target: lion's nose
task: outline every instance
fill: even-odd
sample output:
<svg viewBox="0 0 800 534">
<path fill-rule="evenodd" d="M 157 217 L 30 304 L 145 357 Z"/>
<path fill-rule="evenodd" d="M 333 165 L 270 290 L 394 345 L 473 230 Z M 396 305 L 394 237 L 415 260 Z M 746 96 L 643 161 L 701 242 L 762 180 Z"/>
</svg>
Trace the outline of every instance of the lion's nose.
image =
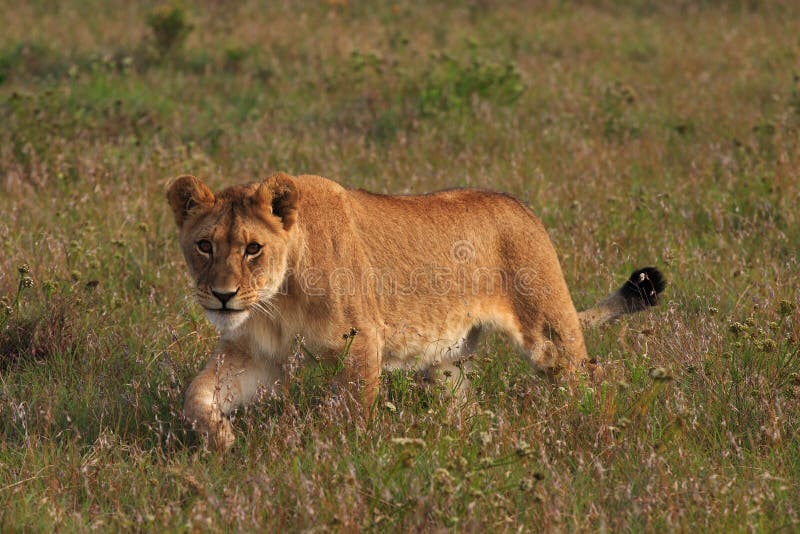
<svg viewBox="0 0 800 534">
<path fill-rule="evenodd" d="M 232 298 L 238 293 L 238 289 L 232 292 L 219 292 L 212 290 L 212 294 L 219 300 L 224 307 L 228 301 Z"/>
</svg>

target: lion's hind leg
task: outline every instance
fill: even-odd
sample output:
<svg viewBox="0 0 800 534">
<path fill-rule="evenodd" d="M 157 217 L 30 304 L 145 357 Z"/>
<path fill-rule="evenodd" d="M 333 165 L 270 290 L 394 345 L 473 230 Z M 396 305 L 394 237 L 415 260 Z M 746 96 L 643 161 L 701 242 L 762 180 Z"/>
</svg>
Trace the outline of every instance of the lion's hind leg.
<svg viewBox="0 0 800 534">
<path fill-rule="evenodd" d="M 577 313 L 571 308 L 554 311 L 553 313 L 532 315 L 520 314 L 519 319 L 519 330 L 513 332 L 512 338 L 516 341 L 523 356 L 533 369 L 548 376 L 553 377 L 563 372 L 570 373 L 575 372 L 587 358 L 586 348 Z"/>
<path fill-rule="evenodd" d="M 523 336 L 524 342 L 523 351 L 532 367 L 538 371 L 550 376 L 554 376 L 562 372 L 573 373 L 587 359 L 587 355 L 582 334 L 579 328 L 559 328 L 547 323 Z M 577 315 L 574 320 L 577 324 Z"/>
</svg>

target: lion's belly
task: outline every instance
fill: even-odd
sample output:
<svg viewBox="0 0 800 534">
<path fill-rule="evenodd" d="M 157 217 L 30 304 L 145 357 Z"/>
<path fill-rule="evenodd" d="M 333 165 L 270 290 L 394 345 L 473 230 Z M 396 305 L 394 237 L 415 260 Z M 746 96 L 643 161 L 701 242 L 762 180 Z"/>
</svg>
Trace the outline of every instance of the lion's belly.
<svg viewBox="0 0 800 534">
<path fill-rule="evenodd" d="M 395 369 L 423 369 L 443 362 L 457 360 L 463 355 L 472 325 L 460 326 L 441 331 L 426 331 L 416 328 L 393 332 L 386 336 L 384 345 L 383 368 L 388 370 Z"/>
<path fill-rule="evenodd" d="M 465 357 L 475 350 L 480 331 L 498 329 L 506 332 L 508 327 L 508 315 L 496 306 L 483 303 L 487 306 L 473 306 L 471 312 L 451 309 L 433 313 L 433 309 L 427 309 L 428 315 L 423 317 L 413 324 L 405 318 L 393 317 L 394 322 L 386 322 L 383 340 L 383 369 L 425 369 L 431 366 L 458 360 Z"/>
<path fill-rule="evenodd" d="M 517 320 L 506 300 L 501 298 L 472 301 L 467 311 L 439 310 L 437 314 L 428 309 L 429 314 L 412 326 L 409 321 L 394 317 L 395 323 L 387 322 L 384 336 L 383 369 L 424 369 L 430 366 L 460 359 L 476 349 L 475 345 L 480 331 L 499 331 L 509 336 L 512 342 L 518 343 L 522 341 Z"/>
</svg>

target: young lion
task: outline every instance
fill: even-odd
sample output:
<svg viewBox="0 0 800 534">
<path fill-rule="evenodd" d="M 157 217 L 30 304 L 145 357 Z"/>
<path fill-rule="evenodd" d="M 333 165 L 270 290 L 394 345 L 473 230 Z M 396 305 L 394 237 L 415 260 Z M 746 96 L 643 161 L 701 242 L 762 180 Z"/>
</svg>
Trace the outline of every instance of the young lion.
<svg viewBox="0 0 800 534">
<path fill-rule="evenodd" d="M 577 314 L 570 296 L 555 251 L 541 222 L 519 200 L 505 194 L 471 189 L 450 190 L 419 196 L 389 196 L 348 189 L 322 177 L 277 174 L 260 183 L 230 187 L 216 194 L 194 176 L 177 177 L 167 194 L 180 234 L 180 244 L 195 285 L 195 295 L 221 336 L 214 356 L 187 389 L 183 414 L 221 450 L 230 446 L 235 438 L 227 415 L 238 406 L 251 400 L 259 387 L 274 389 L 284 378 L 282 370 L 298 337 L 306 350 L 320 357 L 335 360 L 342 353 L 344 335 L 355 331 L 343 368 L 344 383 L 357 384 L 366 413 L 375 401 L 381 369 L 411 368 L 431 373 L 458 374 L 455 363 L 470 355 L 482 330 L 501 330 L 537 370 L 574 370 L 587 356 L 581 327 L 604 323 L 655 304 L 666 283 L 654 267 L 636 271 L 624 286 L 594 308 Z"/>
</svg>

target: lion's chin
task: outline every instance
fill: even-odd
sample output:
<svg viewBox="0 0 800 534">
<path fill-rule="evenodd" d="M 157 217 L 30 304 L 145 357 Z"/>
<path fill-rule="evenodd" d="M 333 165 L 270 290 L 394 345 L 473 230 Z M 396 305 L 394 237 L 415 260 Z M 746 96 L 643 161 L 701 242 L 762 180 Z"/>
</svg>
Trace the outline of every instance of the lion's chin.
<svg viewBox="0 0 800 534">
<path fill-rule="evenodd" d="M 222 334 L 229 333 L 237 329 L 244 324 L 249 316 L 249 311 L 245 310 L 239 311 L 223 311 L 206 309 L 206 315 L 209 320 L 217 329 Z"/>
</svg>

